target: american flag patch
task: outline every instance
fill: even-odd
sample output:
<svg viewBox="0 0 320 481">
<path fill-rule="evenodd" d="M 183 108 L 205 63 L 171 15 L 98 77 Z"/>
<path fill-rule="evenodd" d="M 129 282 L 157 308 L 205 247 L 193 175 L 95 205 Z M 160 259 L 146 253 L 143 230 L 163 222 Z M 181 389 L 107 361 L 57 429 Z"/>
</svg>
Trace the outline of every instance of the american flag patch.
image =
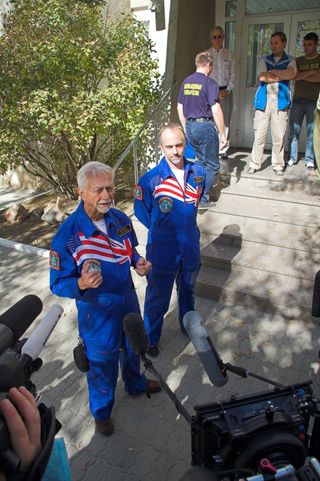
<svg viewBox="0 0 320 481">
<path fill-rule="evenodd" d="M 161 184 L 156 186 L 154 192 L 154 198 L 166 195 L 176 199 L 180 201 L 190 203 L 194 203 L 197 205 L 199 198 L 201 190 L 197 188 L 192 187 L 188 182 L 185 187 L 185 191 L 184 192 L 176 179 L 172 178 L 167 179 L 163 180 Z"/>
<path fill-rule="evenodd" d="M 87 239 L 84 234 L 81 232 L 73 235 L 66 245 L 79 267 L 85 260 L 92 259 L 120 264 L 123 264 L 128 261 L 131 265 L 132 253 L 132 245 L 130 239 L 125 239 L 121 242 L 99 234 L 95 234 Z"/>
</svg>

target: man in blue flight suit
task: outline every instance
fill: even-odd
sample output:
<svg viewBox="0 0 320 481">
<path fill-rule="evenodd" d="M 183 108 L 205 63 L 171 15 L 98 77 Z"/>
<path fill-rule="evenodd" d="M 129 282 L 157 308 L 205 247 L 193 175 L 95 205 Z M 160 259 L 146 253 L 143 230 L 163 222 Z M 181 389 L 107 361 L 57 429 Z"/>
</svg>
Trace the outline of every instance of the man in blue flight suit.
<svg viewBox="0 0 320 481">
<path fill-rule="evenodd" d="M 187 161 L 184 157 L 186 142 L 185 132 L 179 124 L 170 124 L 160 129 L 160 145 L 164 156 L 158 165 L 141 177 L 134 193 L 135 200 L 134 207 L 135 215 L 148 229 L 147 258 L 152 264 L 152 271 L 147 275 L 148 281 L 146 292 L 144 311 L 144 319 L 150 345 L 148 353 L 155 358 L 159 353 L 158 344 L 161 334 L 164 316 L 168 309 L 173 286 L 175 279 L 177 286 L 180 327 L 184 331 L 182 321 L 185 313 L 194 310 L 194 285 L 200 266 L 200 235 L 196 220 L 197 208 L 202 195 L 205 179 L 204 169 L 199 165 Z"/>
<path fill-rule="evenodd" d="M 123 319 L 126 314 L 133 312 L 140 313 L 138 301 L 129 269 L 132 265 L 141 277 L 151 271 L 151 264 L 140 256 L 136 250 L 137 240 L 130 220 L 125 214 L 112 207 L 114 198 L 114 181 L 112 168 L 99 162 L 88 162 L 77 172 L 78 190 L 81 202 L 77 209 L 60 227 L 53 240 L 50 256 L 50 288 L 55 295 L 76 299 L 78 314 L 79 333 L 84 343 L 87 357 L 89 361 L 89 370 L 87 374 L 90 408 L 95 420 L 97 430 L 108 437 L 113 431 L 113 426 L 110 416 L 114 401 L 114 395 L 118 374 L 118 362 L 120 362 L 125 388 L 131 396 L 142 392 L 155 393 L 161 390 L 159 383 L 153 380 L 147 380 L 144 374 L 140 374 L 140 359 L 132 352 L 123 330 Z"/>
</svg>

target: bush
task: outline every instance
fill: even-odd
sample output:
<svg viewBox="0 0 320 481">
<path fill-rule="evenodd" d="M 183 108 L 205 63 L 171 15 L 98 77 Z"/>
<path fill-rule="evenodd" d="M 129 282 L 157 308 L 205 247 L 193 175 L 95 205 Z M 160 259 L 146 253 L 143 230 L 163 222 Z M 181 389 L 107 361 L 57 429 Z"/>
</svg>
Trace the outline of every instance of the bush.
<svg viewBox="0 0 320 481">
<path fill-rule="evenodd" d="M 3 35 L 0 39 L 0 169 L 4 172 L 7 168 L 22 165 L 30 173 L 42 179 L 69 197 L 75 198 L 75 178 L 77 170 L 89 160 L 99 160 L 113 165 L 122 151 L 142 125 L 148 108 L 158 100 L 160 90 L 157 63 L 152 57 L 153 47 L 142 24 L 130 16 L 124 15 L 119 19 L 114 19 L 110 16 L 102 17 L 98 0 L 16 0 L 14 9 L 5 18 Z"/>
</svg>

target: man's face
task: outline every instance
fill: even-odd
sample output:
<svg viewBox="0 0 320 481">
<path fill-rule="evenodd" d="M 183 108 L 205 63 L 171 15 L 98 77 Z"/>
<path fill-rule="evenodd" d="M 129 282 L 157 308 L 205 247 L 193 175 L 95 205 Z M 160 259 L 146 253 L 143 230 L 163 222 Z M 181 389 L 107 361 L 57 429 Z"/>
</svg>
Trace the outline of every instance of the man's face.
<svg viewBox="0 0 320 481">
<path fill-rule="evenodd" d="M 314 40 L 303 40 L 303 48 L 306 56 L 310 56 L 311 57 L 316 55 L 317 53 L 317 43 L 314 42 Z"/>
<path fill-rule="evenodd" d="M 284 42 L 283 42 L 280 37 L 276 35 L 277 36 L 272 37 L 270 41 L 270 44 L 271 50 L 274 56 L 279 57 L 281 57 L 285 48 L 286 44 L 285 40 Z"/>
<path fill-rule="evenodd" d="M 161 138 L 161 148 L 164 155 L 167 161 L 173 166 L 180 168 L 182 168 L 184 164 L 183 157 L 186 146 L 186 142 L 184 137 L 181 131 L 177 129 L 167 129 L 162 132 Z"/>
<path fill-rule="evenodd" d="M 86 186 L 83 188 L 78 187 L 78 192 L 84 203 L 84 208 L 89 217 L 93 220 L 98 220 L 102 219 L 104 215 L 112 206 L 114 198 L 114 185 L 112 175 L 108 173 L 100 173 L 88 177 Z"/>
<path fill-rule="evenodd" d="M 222 48 L 223 43 L 224 39 L 224 34 L 219 29 L 217 30 L 213 30 L 211 37 L 212 46 L 216 49 L 218 50 Z"/>
</svg>

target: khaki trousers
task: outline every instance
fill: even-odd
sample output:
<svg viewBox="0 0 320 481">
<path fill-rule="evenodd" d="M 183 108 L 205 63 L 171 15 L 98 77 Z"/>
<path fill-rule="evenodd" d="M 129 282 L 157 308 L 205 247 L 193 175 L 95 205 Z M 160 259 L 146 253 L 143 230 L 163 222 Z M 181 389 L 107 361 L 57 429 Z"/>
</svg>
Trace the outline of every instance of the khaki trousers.
<svg viewBox="0 0 320 481">
<path fill-rule="evenodd" d="M 270 122 L 272 142 L 272 165 L 275 170 L 282 170 L 285 164 L 284 159 L 284 139 L 288 122 L 288 110 L 280 111 L 277 110 L 277 106 L 268 101 L 265 111 L 256 110 L 253 123 L 254 135 L 254 142 L 252 150 L 250 166 L 256 170 L 260 169 L 262 162 L 263 154 L 268 127 Z"/>
<path fill-rule="evenodd" d="M 233 106 L 233 94 L 231 91 L 230 94 L 225 97 L 221 102 L 220 100 L 220 105 L 224 116 L 225 134 L 226 137 L 229 141 L 230 133 L 230 128 L 231 118 Z M 226 154 L 229 148 L 229 145 L 228 145 L 222 149 L 219 149 L 219 154 Z"/>
</svg>

